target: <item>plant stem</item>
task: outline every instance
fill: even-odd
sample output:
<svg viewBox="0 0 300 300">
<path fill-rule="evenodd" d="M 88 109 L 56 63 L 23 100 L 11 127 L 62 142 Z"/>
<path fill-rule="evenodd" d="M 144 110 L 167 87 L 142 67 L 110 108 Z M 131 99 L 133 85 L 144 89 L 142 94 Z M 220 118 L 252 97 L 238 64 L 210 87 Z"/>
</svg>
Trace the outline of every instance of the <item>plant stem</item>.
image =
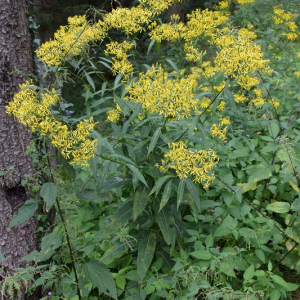
<svg viewBox="0 0 300 300">
<path fill-rule="evenodd" d="M 70 255 L 71 260 L 72 268 L 74 272 L 75 277 L 75 281 L 77 285 L 76 290 L 77 288 L 77 292 L 78 298 L 80 300 L 82 300 L 79 288 L 79 282 L 77 274 L 75 261 L 71 246 L 70 241 L 69 235 L 67 229 L 64 217 L 63 216 L 58 197 L 56 197 L 56 202 L 59 214 L 62 222 L 67 242 L 68 248 Z M 50 173 L 52 182 L 54 183 L 54 177 L 52 173 L 51 167 L 49 159 L 49 157 L 47 154 L 47 159 L 48 165 L 50 169 Z"/>
</svg>

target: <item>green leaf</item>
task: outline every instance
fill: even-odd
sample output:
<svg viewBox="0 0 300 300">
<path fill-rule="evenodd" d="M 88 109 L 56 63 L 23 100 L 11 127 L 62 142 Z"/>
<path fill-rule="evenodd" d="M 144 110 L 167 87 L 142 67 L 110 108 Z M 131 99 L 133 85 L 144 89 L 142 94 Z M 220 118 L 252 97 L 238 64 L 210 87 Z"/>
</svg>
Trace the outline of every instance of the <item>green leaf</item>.
<svg viewBox="0 0 300 300">
<path fill-rule="evenodd" d="M 172 188 L 172 180 L 170 180 L 166 185 L 161 199 L 159 211 L 166 205 L 170 197 Z"/>
<path fill-rule="evenodd" d="M 174 221 L 170 215 L 170 212 L 168 212 L 168 208 L 164 207 L 156 216 L 156 219 L 161 231 L 165 241 L 169 246 L 171 243 L 171 231 L 170 224 L 171 222 L 174 223 Z M 170 206 L 169 209 L 170 211 Z"/>
<path fill-rule="evenodd" d="M 195 204 L 199 211 L 201 211 L 201 206 L 200 199 L 198 193 L 198 191 L 194 183 L 188 178 L 186 178 L 186 185 L 188 189 L 190 192 Z"/>
<path fill-rule="evenodd" d="M 129 178 L 124 179 L 126 180 L 122 180 L 120 177 L 116 176 L 114 177 L 109 179 L 103 183 L 103 186 L 101 190 L 102 193 L 109 191 L 113 189 L 118 188 L 122 186 L 130 183 L 131 181 L 131 179 Z"/>
<path fill-rule="evenodd" d="M 46 209 L 49 210 L 52 206 L 56 199 L 58 191 L 57 187 L 55 183 L 48 182 L 48 183 L 43 184 L 43 185 L 40 191 L 40 195 L 44 200 L 46 203 Z"/>
<path fill-rule="evenodd" d="M 300 273 L 300 259 L 296 264 L 295 270 L 298 272 L 296 273 Z"/>
<path fill-rule="evenodd" d="M 136 119 L 139 114 L 142 110 L 142 105 L 139 101 L 138 103 L 136 103 L 133 109 L 133 112 L 129 119 L 129 123 L 130 122 Z"/>
<path fill-rule="evenodd" d="M 121 228 L 132 218 L 133 210 L 133 205 L 132 201 L 129 201 L 127 202 L 119 208 L 112 218 L 110 223 L 108 224 L 104 230 L 105 233 L 108 234 L 117 230 Z"/>
<path fill-rule="evenodd" d="M 127 157 L 123 155 L 117 154 L 113 154 L 109 156 L 112 156 L 110 157 L 116 158 L 122 161 L 122 162 L 130 164 L 135 166 L 136 165 L 132 160 Z"/>
<path fill-rule="evenodd" d="M 177 211 L 178 209 L 180 204 L 183 198 L 185 185 L 185 179 L 183 176 L 180 180 L 178 187 L 177 196 Z"/>
<path fill-rule="evenodd" d="M 165 176 L 164 176 L 158 179 L 151 191 L 149 195 L 150 195 L 156 192 L 156 196 L 157 194 L 161 188 L 164 183 L 171 178 L 175 177 L 172 175 L 167 175 Z"/>
<path fill-rule="evenodd" d="M 277 275 L 272 274 L 271 277 L 275 283 L 276 283 L 282 286 L 285 290 L 290 292 L 291 291 L 297 290 L 296 289 L 300 286 L 298 285 L 293 283 L 289 283 L 287 282 L 281 277 Z"/>
<path fill-rule="evenodd" d="M 197 124 L 200 117 L 200 115 L 198 115 L 194 117 L 192 121 L 188 130 L 188 136 L 190 139 L 192 135 Z"/>
<path fill-rule="evenodd" d="M 92 260 L 87 263 L 83 264 L 83 268 L 82 268 L 84 276 L 88 279 L 88 282 L 90 282 L 96 287 L 97 287 L 100 293 L 103 293 L 115 299 L 117 299 L 117 292 L 113 277 L 110 271 L 109 270 L 102 262 L 94 260 Z"/>
<path fill-rule="evenodd" d="M 0 263 L 4 262 L 5 260 L 5 259 L 4 255 L 0 252 Z"/>
<path fill-rule="evenodd" d="M 140 277 L 143 278 L 145 277 L 153 258 L 155 252 L 156 240 L 156 235 L 155 231 L 151 231 L 150 233 L 143 238 L 139 246 L 138 252 L 137 263 L 137 270 Z"/>
<path fill-rule="evenodd" d="M 288 212 L 290 208 L 290 204 L 286 202 L 281 202 L 277 201 L 279 202 L 274 202 L 268 205 L 267 205 L 266 209 L 269 210 L 273 211 L 277 213 L 284 213 Z"/>
<path fill-rule="evenodd" d="M 117 287 L 118 287 L 122 290 L 123 290 L 126 284 L 126 278 L 122 275 L 117 275 L 116 279 L 116 283 Z"/>
<path fill-rule="evenodd" d="M 211 259 L 212 255 L 209 251 L 210 250 L 199 250 L 192 252 L 189 254 L 196 258 L 202 260 L 207 260 Z"/>
<path fill-rule="evenodd" d="M 265 263 L 265 256 L 264 252 L 260 249 L 255 249 L 255 253 L 258 258 L 264 263 Z"/>
<path fill-rule="evenodd" d="M 135 221 L 140 214 L 142 213 L 148 202 L 150 198 L 149 194 L 149 190 L 145 185 L 142 189 L 142 187 L 138 187 L 135 193 L 133 203 L 133 220 Z"/>
<path fill-rule="evenodd" d="M 128 250 L 129 246 L 127 243 L 121 243 L 116 245 L 115 245 L 107 250 L 101 258 L 101 261 L 105 264 L 107 265 L 113 262 L 115 259 L 120 257 Z"/>
<path fill-rule="evenodd" d="M 254 270 L 254 266 L 252 263 L 246 270 L 243 275 L 243 277 L 245 280 L 249 280 L 253 278 L 254 276 L 255 268 Z"/>
<path fill-rule="evenodd" d="M 209 248 L 213 246 L 213 237 L 211 233 L 206 237 L 205 242 L 205 244 L 207 248 Z"/>
<path fill-rule="evenodd" d="M 149 155 L 153 150 L 156 145 L 158 140 L 160 136 L 161 131 L 161 127 L 158 127 L 154 133 L 151 139 L 151 141 L 149 145 L 147 156 L 149 156 Z"/>
<path fill-rule="evenodd" d="M 95 85 L 93 80 L 89 74 L 87 73 L 85 73 L 85 76 L 88 82 L 94 91 L 95 91 Z"/>
<path fill-rule="evenodd" d="M 154 39 L 152 39 L 148 46 L 147 55 L 149 54 L 156 40 Z"/>
<path fill-rule="evenodd" d="M 129 115 L 129 111 L 127 106 L 124 101 L 125 100 L 123 100 L 114 93 L 114 97 L 115 101 L 120 107 L 121 109 L 124 114 L 125 115 Z"/>
<path fill-rule="evenodd" d="M 41 246 L 42 252 L 48 253 L 47 252 L 50 250 L 54 250 L 60 247 L 62 243 L 62 236 L 56 232 L 53 232 L 49 234 L 44 236 L 42 239 Z"/>
<path fill-rule="evenodd" d="M 218 237 L 225 236 L 229 234 L 231 234 L 231 229 L 227 228 L 229 227 L 222 226 L 220 227 L 218 227 L 215 232 L 214 235 L 214 237 Z"/>
<path fill-rule="evenodd" d="M 27 201 L 19 208 L 18 213 L 17 215 L 12 218 L 9 224 L 9 228 L 11 228 L 18 225 L 23 223 L 30 219 L 35 213 L 38 208 L 38 203 L 36 199 L 31 199 Z"/>
<path fill-rule="evenodd" d="M 281 296 L 281 294 L 279 290 L 275 289 L 270 293 L 270 300 L 279 300 Z"/>
<path fill-rule="evenodd" d="M 176 72 L 180 75 L 179 69 L 178 68 L 174 62 L 170 59 L 165 59 Z"/>
<path fill-rule="evenodd" d="M 137 167 L 133 166 L 135 165 L 127 164 L 127 166 L 134 174 L 142 183 L 148 187 L 147 183 L 144 177 Z"/>
<path fill-rule="evenodd" d="M 263 165 L 258 165 L 251 169 L 249 169 L 245 172 L 250 175 L 248 180 L 248 184 L 253 183 L 254 183 L 261 180 L 266 179 L 272 176 L 272 172 L 271 167 L 267 167 Z"/>
<path fill-rule="evenodd" d="M 79 200 L 86 201 L 91 201 L 100 200 L 101 198 L 101 197 L 95 190 L 91 190 L 85 189 L 84 190 L 77 192 L 76 195 L 77 196 Z"/>
<path fill-rule="evenodd" d="M 276 138 L 278 135 L 280 131 L 280 126 L 279 126 L 277 121 L 276 120 L 272 120 L 269 124 L 269 128 L 270 136 L 274 138 Z"/>
</svg>

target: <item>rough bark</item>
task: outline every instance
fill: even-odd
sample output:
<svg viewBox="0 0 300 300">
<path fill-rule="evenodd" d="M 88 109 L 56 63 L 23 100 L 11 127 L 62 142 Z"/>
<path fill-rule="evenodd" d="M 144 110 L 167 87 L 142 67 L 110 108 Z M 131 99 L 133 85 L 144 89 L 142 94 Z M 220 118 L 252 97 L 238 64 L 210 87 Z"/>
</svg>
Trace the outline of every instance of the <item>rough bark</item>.
<svg viewBox="0 0 300 300">
<path fill-rule="evenodd" d="M 33 71 L 33 63 L 31 45 L 31 40 L 26 13 L 26 0 L 0 0 L 0 170 L 6 172 L 5 176 L 1 177 L 0 184 L 0 251 L 6 259 L 0 266 L 5 271 L 1 275 L 0 282 L 6 274 L 11 274 L 13 269 L 19 267 L 24 267 L 24 263 L 20 262 L 21 258 L 32 251 L 36 248 L 36 241 L 35 234 L 36 222 L 34 218 L 23 224 L 10 229 L 8 226 L 11 219 L 18 211 L 18 209 L 28 198 L 25 188 L 21 184 L 25 174 L 32 175 L 34 170 L 30 159 L 26 153 L 26 149 L 30 141 L 30 134 L 27 129 L 10 115 L 7 115 L 5 107 L 13 98 L 14 93 L 19 90 L 19 84 L 24 82 L 29 73 Z"/>
</svg>

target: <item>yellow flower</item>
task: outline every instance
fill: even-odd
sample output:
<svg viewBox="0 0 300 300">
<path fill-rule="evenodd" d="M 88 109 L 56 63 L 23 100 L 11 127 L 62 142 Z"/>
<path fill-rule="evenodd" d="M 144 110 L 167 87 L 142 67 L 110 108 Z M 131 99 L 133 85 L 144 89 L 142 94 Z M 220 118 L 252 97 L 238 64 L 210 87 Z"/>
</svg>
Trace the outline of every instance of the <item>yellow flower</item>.
<svg viewBox="0 0 300 300">
<path fill-rule="evenodd" d="M 250 3 L 252 3 L 256 1 L 254 0 L 236 0 L 238 4 L 243 5 Z"/>
<path fill-rule="evenodd" d="M 293 32 L 288 32 L 290 33 L 282 33 L 283 36 L 287 36 L 285 37 L 289 40 L 296 40 L 297 36 L 297 33 Z"/>
<path fill-rule="evenodd" d="M 105 28 L 104 23 L 100 21 L 94 25 L 90 25 L 87 21 L 85 15 L 81 16 L 76 16 L 68 18 L 68 26 L 61 26 L 59 30 L 54 34 L 54 39 L 44 43 L 44 44 L 35 51 L 38 57 L 45 65 L 52 66 L 58 66 L 65 60 L 72 60 L 76 56 L 82 53 L 88 44 L 88 43 L 97 41 L 98 40 L 102 40 L 106 37 L 107 33 L 107 28 Z"/>
<path fill-rule="evenodd" d="M 224 101 L 220 101 L 220 102 L 217 108 L 219 111 L 223 111 L 226 105 L 226 102 Z"/>
<path fill-rule="evenodd" d="M 229 117 L 225 117 L 227 118 L 222 118 L 219 120 L 219 124 L 220 126 L 229 125 L 230 123 Z"/>
<path fill-rule="evenodd" d="M 256 106 L 265 104 L 265 100 L 261 97 L 258 97 L 253 100 L 253 104 Z"/>
<path fill-rule="evenodd" d="M 238 78 L 238 84 L 243 88 L 247 90 L 249 90 L 254 86 L 260 83 L 259 79 L 255 77 L 252 77 L 248 75 L 240 75 Z"/>
<path fill-rule="evenodd" d="M 96 150 L 97 140 L 91 140 L 89 136 L 95 125 L 93 118 L 79 122 L 75 130 L 71 130 L 68 125 L 56 120 L 55 115 L 51 115 L 50 107 L 58 102 L 61 96 L 53 89 L 50 91 L 37 93 L 35 86 L 32 83 L 28 81 L 20 85 L 21 90 L 15 94 L 13 99 L 6 108 L 8 114 L 12 114 L 23 124 L 29 127 L 32 132 L 39 131 L 41 135 L 50 139 L 53 146 L 57 147 L 65 158 L 72 159 L 71 165 L 72 164 L 76 163 L 83 166 L 88 166 L 87 160 L 95 156 Z"/>
<path fill-rule="evenodd" d="M 277 101 L 273 99 L 272 99 L 268 102 L 270 103 L 275 107 L 273 108 L 278 108 L 280 105 L 281 104 Z"/>
<path fill-rule="evenodd" d="M 236 103 L 242 103 L 248 101 L 248 99 L 245 95 L 239 94 L 235 94 L 234 97 Z"/>
<path fill-rule="evenodd" d="M 144 110 L 160 114 L 170 118 L 176 119 L 187 118 L 192 111 L 197 111 L 198 100 L 193 98 L 195 97 L 194 90 L 196 87 L 196 81 L 192 76 L 182 77 L 174 76 L 174 74 L 170 74 L 161 67 L 157 68 L 153 67 L 144 74 L 141 73 L 137 82 L 131 81 L 130 85 L 125 86 L 128 92 L 126 99 L 136 103 L 141 102 Z"/>
<path fill-rule="evenodd" d="M 298 71 L 294 73 L 297 78 L 300 78 L 300 71 Z"/>
<path fill-rule="evenodd" d="M 129 74 L 133 73 L 133 66 L 127 59 L 127 51 L 133 48 L 135 44 L 131 43 L 126 42 L 128 41 L 124 41 L 121 43 L 119 43 L 115 41 L 112 42 L 106 45 L 106 50 L 104 51 L 106 55 L 110 55 L 108 54 L 114 55 L 112 59 L 112 72 L 114 76 L 120 73 L 124 75 L 125 75 L 125 79 L 127 79 Z"/>
<path fill-rule="evenodd" d="M 119 7 L 111 12 L 105 15 L 103 20 L 106 25 L 110 28 L 114 28 L 115 29 L 124 31 L 127 36 L 142 32 L 146 30 L 146 26 L 150 23 L 153 16 L 153 12 L 145 7 L 141 6 L 133 7 L 131 9 L 127 8 L 123 8 Z"/>
<path fill-rule="evenodd" d="M 219 156 L 211 149 L 207 150 L 193 151 L 187 149 L 187 145 L 182 141 L 181 141 L 170 144 L 169 147 L 172 149 L 164 155 L 164 160 L 162 160 L 162 164 L 159 168 L 163 173 L 171 169 L 175 170 L 176 173 L 179 178 L 187 178 L 189 174 L 194 177 L 193 181 L 204 184 L 204 188 L 209 188 L 210 182 L 214 180 L 214 175 L 212 171 L 213 167 L 217 164 L 219 160 Z"/>
<path fill-rule="evenodd" d="M 156 15 L 159 14 L 165 10 L 171 5 L 176 2 L 182 2 L 182 0 L 162 0 L 164 1 L 158 0 L 139 0 L 140 4 L 141 2 L 141 7 L 149 7 L 152 12 Z"/>
<path fill-rule="evenodd" d="M 224 141 L 226 140 L 226 138 L 227 128 L 221 129 L 217 126 L 218 125 L 214 123 L 214 125 L 213 123 L 210 130 L 212 137 L 216 137 Z"/>
</svg>

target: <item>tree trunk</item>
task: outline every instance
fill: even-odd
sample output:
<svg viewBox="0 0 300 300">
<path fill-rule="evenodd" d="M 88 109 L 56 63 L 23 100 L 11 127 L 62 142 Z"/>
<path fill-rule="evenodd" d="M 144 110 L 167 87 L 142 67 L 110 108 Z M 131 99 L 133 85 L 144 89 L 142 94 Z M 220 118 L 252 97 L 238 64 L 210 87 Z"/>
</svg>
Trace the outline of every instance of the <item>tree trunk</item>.
<svg viewBox="0 0 300 300">
<path fill-rule="evenodd" d="M 25 189 L 21 184 L 25 174 L 32 175 L 34 171 L 31 159 L 26 155 L 26 150 L 30 140 L 30 134 L 27 129 L 10 115 L 7 115 L 5 107 L 13 98 L 14 93 L 18 91 L 20 83 L 24 82 L 29 73 L 33 71 L 33 63 L 31 45 L 31 40 L 26 13 L 27 9 L 26 4 L 26 0 L 0 0 L 0 171 L 4 171 L 5 175 L 0 178 L 0 252 L 5 256 L 5 261 L 0 263 L 0 267 L 4 270 L 0 275 L 0 282 L 4 280 L 5 275 L 12 274 L 14 268 L 26 266 L 20 260 L 23 256 L 28 254 L 36 248 L 36 239 L 35 235 L 36 221 L 34 217 L 25 223 L 10 229 L 8 226 L 11 219 L 18 212 L 18 208 L 29 198 Z M 10 299 L 8 296 L 2 299 Z M 24 299 L 24 292 L 21 298 Z"/>
</svg>

